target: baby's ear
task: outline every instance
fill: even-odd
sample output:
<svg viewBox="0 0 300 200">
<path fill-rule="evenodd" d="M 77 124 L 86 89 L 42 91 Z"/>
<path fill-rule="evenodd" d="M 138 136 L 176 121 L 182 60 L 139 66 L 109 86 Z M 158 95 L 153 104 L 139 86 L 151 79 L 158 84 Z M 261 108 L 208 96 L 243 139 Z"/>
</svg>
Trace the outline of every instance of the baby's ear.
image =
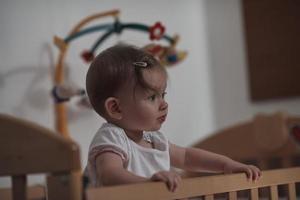
<svg viewBox="0 0 300 200">
<path fill-rule="evenodd" d="M 105 103 L 105 107 L 106 111 L 110 118 L 111 117 L 113 119 L 119 120 L 123 118 L 122 117 L 120 106 L 120 102 L 118 98 L 112 97 L 110 97 L 106 99 Z"/>
</svg>

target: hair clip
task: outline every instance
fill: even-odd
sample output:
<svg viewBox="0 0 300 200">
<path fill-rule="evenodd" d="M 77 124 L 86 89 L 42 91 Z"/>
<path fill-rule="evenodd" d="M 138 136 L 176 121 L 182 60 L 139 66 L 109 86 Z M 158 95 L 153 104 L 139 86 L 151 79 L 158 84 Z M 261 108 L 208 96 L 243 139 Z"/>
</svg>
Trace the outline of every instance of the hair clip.
<svg viewBox="0 0 300 200">
<path fill-rule="evenodd" d="M 134 62 L 133 65 L 139 67 L 144 67 L 144 68 L 148 66 L 149 65 L 145 62 Z"/>
</svg>

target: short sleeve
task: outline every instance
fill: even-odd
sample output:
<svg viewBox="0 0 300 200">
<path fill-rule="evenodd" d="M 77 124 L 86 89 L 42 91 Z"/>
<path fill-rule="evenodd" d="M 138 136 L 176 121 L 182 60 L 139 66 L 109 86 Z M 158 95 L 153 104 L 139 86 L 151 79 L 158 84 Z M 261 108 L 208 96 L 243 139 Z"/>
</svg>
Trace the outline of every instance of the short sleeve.
<svg viewBox="0 0 300 200">
<path fill-rule="evenodd" d="M 90 146 L 89 153 L 89 161 L 93 163 L 94 163 L 97 157 L 98 156 L 102 153 L 107 152 L 111 152 L 116 154 L 120 156 L 125 166 L 127 162 L 128 164 L 128 149 L 126 139 L 122 130 L 116 127 L 107 127 L 105 128 L 101 128 L 94 137 Z"/>
</svg>

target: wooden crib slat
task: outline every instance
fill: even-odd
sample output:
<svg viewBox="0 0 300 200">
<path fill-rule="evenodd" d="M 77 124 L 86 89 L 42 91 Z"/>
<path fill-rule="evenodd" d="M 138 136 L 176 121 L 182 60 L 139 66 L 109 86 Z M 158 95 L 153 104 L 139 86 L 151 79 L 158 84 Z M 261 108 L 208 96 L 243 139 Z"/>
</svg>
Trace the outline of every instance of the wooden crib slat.
<svg viewBox="0 0 300 200">
<path fill-rule="evenodd" d="M 293 163 L 292 157 L 288 156 L 281 158 L 281 166 L 279 167 L 283 168 L 287 168 L 291 166 L 294 166 Z M 289 185 L 286 185 L 285 187 L 277 188 L 279 189 L 279 193 L 280 193 L 285 196 L 288 196 L 289 190 L 288 192 L 288 187 L 286 187 L 287 186 Z"/>
<path fill-rule="evenodd" d="M 278 200 L 278 189 L 277 185 L 271 185 L 270 188 L 271 192 L 270 190 L 271 197 L 271 200 Z"/>
<path fill-rule="evenodd" d="M 270 187 L 270 192 L 271 200 L 278 200 L 278 189 L 277 185 L 273 185 L 271 186 Z"/>
<path fill-rule="evenodd" d="M 204 196 L 205 198 L 203 199 L 208 200 L 214 200 L 214 197 L 211 193 L 210 195 L 206 195 Z"/>
<path fill-rule="evenodd" d="M 25 200 L 27 199 L 27 195 L 26 186 L 27 179 L 25 175 L 16 175 L 12 177 L 13 191 L 13 199 L 16 200 Z"/>
<path fill-rule="evenodd" d="M 296 192 L 295 183 L 289 183 L 288 186 L 288 196 L 289 200 L 296 200 Z"/>
<path fill-rule="evenodd" d="M 258 188 L 253 188 L 250 190 L 250 194 L 251 200 L 258 200 L 259 198 L 258 192 Z"/>
<path fill-rule="evenodd" d="M 264 158 L 262 158 L 258 161 L 258 165 L 262 171 L 263 170 L 269 169 L 269 163 L 268 159 Z M 269 193 L 268 188 L 264 187 L 260 188 L 260 189 L 259 193 L 262 198 L 269 197 Z"/>
<path fill-rule="evenodd" d="M 233 191 L 229 192 L 229 200 L 237 200 L 237 192 L 236 191 Z"/>
</svg>

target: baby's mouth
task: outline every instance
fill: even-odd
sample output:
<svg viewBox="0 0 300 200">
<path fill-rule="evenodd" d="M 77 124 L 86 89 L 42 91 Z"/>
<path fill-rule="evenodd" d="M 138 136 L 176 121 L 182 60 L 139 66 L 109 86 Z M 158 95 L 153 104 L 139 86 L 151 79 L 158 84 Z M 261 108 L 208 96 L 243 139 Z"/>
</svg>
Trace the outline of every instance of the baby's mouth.
<svg viewBox="0 0 300 200">
<path fill-rule="evenodd" d="M 160 117 L 159 116 L 158 121 L 162 123 L 163 122 L 166 120 L 167 115 L 164 115 Z"/>
</svg>

